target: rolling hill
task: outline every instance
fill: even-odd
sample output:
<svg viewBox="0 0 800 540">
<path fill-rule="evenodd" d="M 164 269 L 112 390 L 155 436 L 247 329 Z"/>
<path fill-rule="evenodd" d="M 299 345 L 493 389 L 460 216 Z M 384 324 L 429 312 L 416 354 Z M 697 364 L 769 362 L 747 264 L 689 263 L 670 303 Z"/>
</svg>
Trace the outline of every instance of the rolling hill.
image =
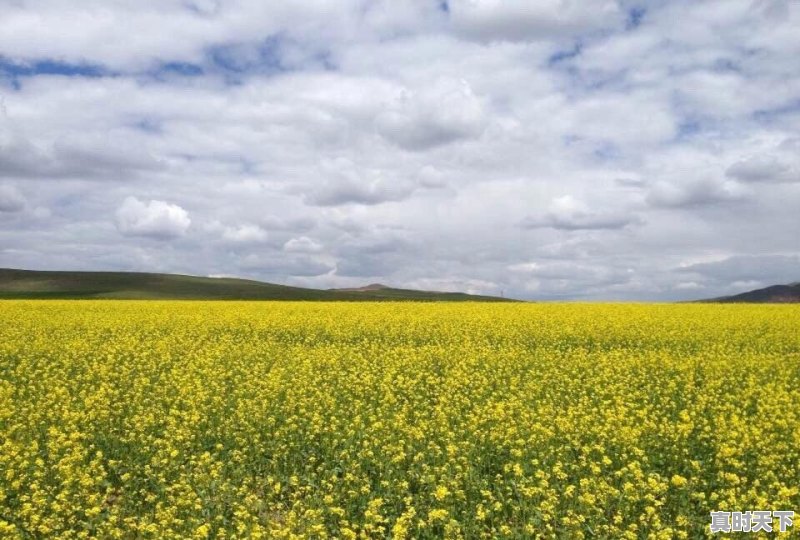
<svg viewBox="0 0 800 540">
<path fill-rule="evenodd" d="M 514 301 L 507 298 L 488 296 L 474 295 L 458 292 L 441 292 L 394 288 L 379 284 L 371 284 L 366 286 L 357 288 L 331 289 L 329 291 L 361 296 L 372 299 L 391 300 L 436 300 L 441 301 L 445 300 L 454 301 Z"/>
<path fill-rule="evenodd" d="M 700 302 L 737 303 L 800 303 L 800 282 L 783 285 L 775 285 L 734 295 L 704 300 Z"/>
<path fill-rule="evenodd" d="M 428 301 L 509 301 L 504 298 L 456 293 L 397 289 L 384 286 L 368 286 L 363 288 L 323 290 L 288 286 L 237 278 L 218 278 L 171 274 L 124 272 L 54 271 L 38 271 L 11 269 L 0 269 L 0 299 L 178 299 L 201 300 L 292 300 L 315 301 L 376 301 L 399 300 Z"/>
</svg>

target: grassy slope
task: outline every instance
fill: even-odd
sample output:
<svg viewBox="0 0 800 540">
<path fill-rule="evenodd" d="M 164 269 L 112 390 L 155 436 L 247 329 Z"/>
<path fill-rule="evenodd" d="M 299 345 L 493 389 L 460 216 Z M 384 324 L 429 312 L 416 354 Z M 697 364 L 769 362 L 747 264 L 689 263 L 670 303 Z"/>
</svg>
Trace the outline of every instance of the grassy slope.
<svg viewBox="0 0 800 540">
<path fill-rule="evenodd" d="M 800 282 L 787 285 L 776 285 L 735 295 L 707 300 L 709 302 L 734 303 L 795 303 L 800 302 Z"/>
<path fill-rule="evenodd" d="M 360 301 L 371 300 L 470 301 L 503 301 L 501 298 L 468 295 L 461 293 L 444 293 L 394 289 L 383 289 L 375 291 L 355 292 L 299 288 L 242 279 L 197 277 L 184 275 L 117 272 L 73 272 L 0 269 L 0 298 L 57 298 L 68 299 L 77 298 L 156 299 L 283 300 Z"/>
</svg>

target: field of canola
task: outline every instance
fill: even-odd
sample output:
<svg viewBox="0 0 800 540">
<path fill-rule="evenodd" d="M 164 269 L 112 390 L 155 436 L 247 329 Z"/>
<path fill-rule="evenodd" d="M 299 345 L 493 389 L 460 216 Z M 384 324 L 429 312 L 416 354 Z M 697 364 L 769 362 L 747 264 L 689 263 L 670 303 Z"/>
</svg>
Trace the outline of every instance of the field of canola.
<svg viewBox="0 0 800 540">
<path fill-rule="evenodd" d="M 800 509 L 800 308 L 792 306 L 635 305 L 234 303 L 99 301 L 3 301 L 0 310 L 0 538 L 594 538 L 694 538 L 708 535 L 711 510 Z"/>
</svg>

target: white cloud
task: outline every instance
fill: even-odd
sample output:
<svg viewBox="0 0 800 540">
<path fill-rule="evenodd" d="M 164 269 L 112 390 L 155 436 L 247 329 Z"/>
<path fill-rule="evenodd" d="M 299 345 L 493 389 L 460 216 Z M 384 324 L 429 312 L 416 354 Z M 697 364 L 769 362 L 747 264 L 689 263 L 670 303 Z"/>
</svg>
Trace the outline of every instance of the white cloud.
<svg viewBox="0 0 800 540">
<path fill-rule="evenodd" d="M 486 121 L 483 106 L 466 81 L 439 79 L 430 86 L 417 91 L 403 89 L 387 104 L 386 108 L 377 118 L 377 126 L 379 133 L 391 141 L 408 150 L 422 150 L 450 143 L 462 139 L 477 137 L 483 130 Z"/>
<path fill-rule="evenodd" d="M 583 3 L 572 0 L 541 0 L 534 2 L 523 0 L 452 0 L 450 6 L 454 25 L 458 31 L 469 37 L 484 40 L 515 40 L 565 38 L 589 31 L 610 27 L 621 26 L 624 21 L 624 15 L 617 2 L 602 0 L 593 3 L 591 7 Z"/>
<path fill-rule="evenodd" d="M 26 200 L 22 193 L 15 187 L 11 185 L 4 185 L 0 185 L 0 212 L 8 212 L 6 213 L 18 212 L 24 209 L 26 205 Z"/>
<path fill-rule="evenodd" d="M 523 226 L 527 228 L 540 228 L 544 227 L 565 230 L 584 230 L 619 229 L 641 221 L 638 217 L 632 214 L 602 209 L 592 209 L 584 202 L 569 195 L 554 198 L 544 215 L 529 217 L 523 221 Z"/>
<path fill-rule="evenodd" d="M 317 186 L 305 195 L 305 201 L 309 204 L 319 206 L 337 206 L 351 203 L 365 205 L 375 205 L 386 202 L 399 201 L 408 198 L 416 187 L 407 180 L 389 176 L 391 173 L 378 169 L 368 169 L 358 166 L 351 160 L 344 158 L 339 158 L 322 163 L 319 169 L 319 173 L 322 177 Z"/>
<path fill-rule="evenodd" d="M 725 283 L 730 283 L 738 281 L 764 280 L 773 284 L 782 284 L 797 281 L 798 273 L 800 269 L 800 254 L 762 254 L 758 256 L 750 255 L 734 255 L 717 261 L 697 263 L 681 267 L 680 271 L 684 273 L 693 273 Z"/>
<path fill-rule="evenodd" d="M 117 179 L 134 175 L 142 171 L 152 172 L 163 168 L 164 164 L 152 156 L 149 151 L 141 146 L 140 141 L 119 129 L 106 132 L 87 133 L 82 129 L 71 130 L 54 139 L 45 134 L 37 140 L 30 137 L 10 119 L 0 114 L 0 119 L 5 121 L 7 125 L 0 125 L 0 177 L 15 178 L 86 178 Z"/>
<path fill-rule="evenodd" d="M 304 236 L 289 239 L 283 246 L 284 251 L 290 252 L 309 253 L 317 253 L 323 250 L 323 246 L 317 242 Z"/>
<path fill-rule="evenodd" d="M 241 267 L 249 271 L 253 271 L 270 276 L 276 276 L 284 281 L 288 276 L 305 278 L 325 275 L 330 273 L 335 268 L 329 262 L 303 254 L 298 254 L 294 256 L 288 256 L 284 254 L 278 254 L 266 255 L 258 253 L 249 253 L 241 259 Z"/>
<path fill-rule="evenodd" d="M 0 81 L 0 181 L 20 193 L 2 193 L 0 220 L 0 266 L 153 270 L 238 275 L 309 286 L 353 286 L 367 279 L 402 286 L 469 288 L 532 298 L 673 299 L 727 292 L 725 280 L 770 282 L 780 276 L 758 266 L 761 277 L 739 277 L 719 265 L 689 274 L 676 270 L 682 261 L 747 256 L 781 266 L 778 256 L 796 252 L 800 116 L 797 30 L 800 14 L 797 2 L 737 0 L 630 2 L 451 0 L 446 4 L 424 0 L 313 0 L 301 3 L 189 1 L 30 0 L 0 3 L 2 70 Z M 120 234 L 182 239 L 177 242 L 120 241 Z M 124 199 L 114 228 L 108 218 Z M 632 7 L 644 16 L 633 21 Z"/>
<path fill-rule="evenodd" d="M 116 211 L 116 222 L 117 228 L 123 235 L 149 237 L 159 239 L 168 239 L 183 236 L 189 228 L 191 221 L 188 214 L 184 209 L 177 205 L 158 200 L 152 200 L 146 203 L 134 197 L 127 197 Z"/>
<path fill-rule="evenodd" d="M 733 178 L 747 182 L 773 181 L 776 182 L 791 182 L 800 181 L 800 170 L 794 168 L 791 164 L 781 160 L 775 156 L 765 155 L 757 155 L 735 163 L 727 169 L 726 174 Z"/>
<path fill-rule="evenodd" d="M 675 284 L 675 289 L 682 290 L 690 290 L 688 291 L 697 290 L 702 290 L 704 286 L 694 281 L 683 281 Z"/>
<path fill-rule="evenodd" d="M 787 138 L 775 147 L 756 153 L 734 163 L 726 171 L 727 176 L 745 182 L 768 182 L 783 183 L 800 182 L 800 157 L 797 153 L 800 149 L 800 139 L 794 138 Z"/>
<path fill-rule="evenodd" d="M 236 243 L 256 243 L 266 241 L 268 237 L 267 232 L 257 225 L 246 224 L 234 227 L 225 227 L 222 233 L 222 236 L 225 240 Z"/>
<path fill-rule="evenodd" d="M 212 4 L 207 2 L 185 2 L 181 0 L 146 0 L 134 3 L 87 0 L 78 6 L 62 0 L 39 0 L 24 3 L 4 3 L 0 9 L 0 17 L 4 22 L 4 31 L 0 38 L 0 47 L 7 55 L 29 60 L 40 58 L 62 58 L 72 62 L 100 63 L 116 68 L 141 68 L 164 59 L 192 62 L 202 59 L 205 47 L 211 44 L 260 39 L 290 27 L 299 35 L 315 31 L 328 36 L 332 30 L 347 31 L 349 10 L 335 9 L 331 3 L 324 1 L 300 4 L 269 4 L 246 0 L 235 5 Z M 126 29 L 126 40 L 118 40 L 120 29 Z"/>
<path fill-rule="evenodd" d="M 671 181 L 658 181 L 650 188 L 647 197 L 647 201 L 654 206 L 671 207 L 692 207 L 729 202 L 743 199 L 747 193 L 745 189 L 734 182 L 705 177 L 705 178 Z"/>
</svg>

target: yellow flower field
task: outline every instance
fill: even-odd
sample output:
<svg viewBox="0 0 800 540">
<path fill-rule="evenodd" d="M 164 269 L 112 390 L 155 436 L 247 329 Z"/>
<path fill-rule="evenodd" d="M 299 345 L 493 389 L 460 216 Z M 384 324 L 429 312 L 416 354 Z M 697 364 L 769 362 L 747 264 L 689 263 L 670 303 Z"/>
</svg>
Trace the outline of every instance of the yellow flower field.
<svg viewBox="0 0 800 540">
<path fill-rule="evenodd" d="M 800 510 L 800 308 L 793 306 L 670 305 L 162 302 L 108 301 L 2 301 L 0 309 L 0 538 L 592 538 L 694 538 L 709 535 L 710 510 Z M 799 517 L 787 536 L 797 536 Z"/>
</svg>

